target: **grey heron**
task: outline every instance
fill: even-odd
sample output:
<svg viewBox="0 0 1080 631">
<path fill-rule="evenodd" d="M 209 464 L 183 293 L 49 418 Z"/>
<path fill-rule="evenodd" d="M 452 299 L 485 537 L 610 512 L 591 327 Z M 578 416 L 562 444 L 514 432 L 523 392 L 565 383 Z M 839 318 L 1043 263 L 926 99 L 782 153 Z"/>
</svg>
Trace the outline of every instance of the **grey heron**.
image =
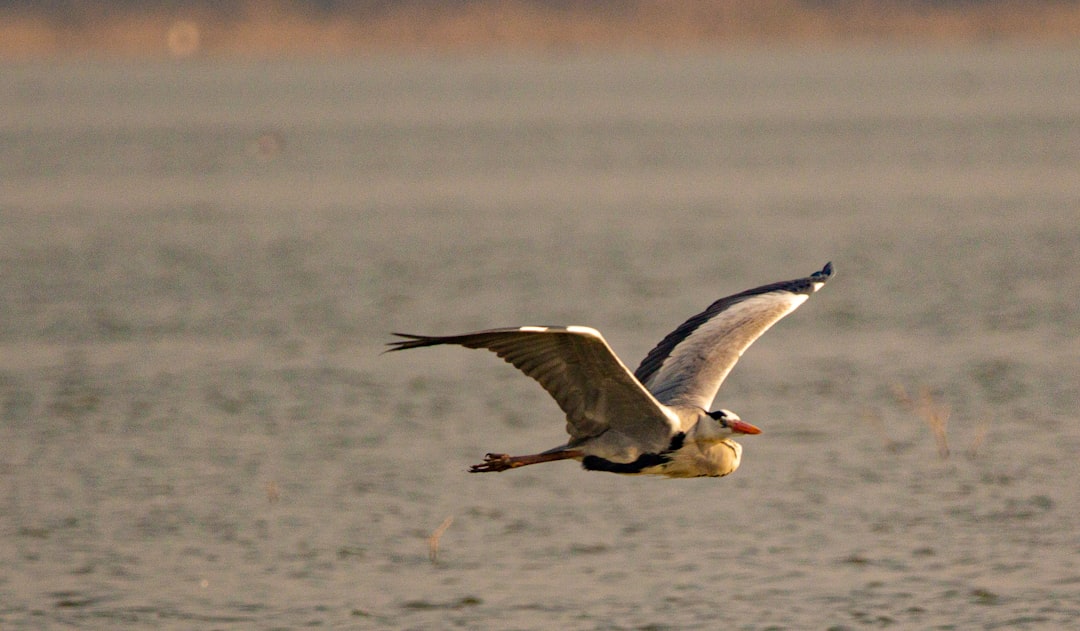
<svg viewBox="0 0 1080 631">
<path fill-rule="evenodd" d="M 448 344 L 490 350 L 541 384 L 566 414 L 568 443 L 537 454 L 518 456 L 490 453 L 470 472 L 496 472 L 538 463 L 569 459 L 579 460 L 585 469 L 625 474 L 653 474 L 676 478 L 729 475 L 739 467 L 743 447 L 731 438 L 740 434 L 758 434 L 761 430 L 727 409 L 709 411 L 721 384 L 746 349 L 771 326 L 802 304 L 833 275 L 833 265 L 828 262 L 821 270 L 803 278 L 764 285 L 722 298 L 678 326 L 652 349 L 633 373 L 627 368 L 596 329 L 583 326 L 527 326 L 493 329 L 451 336 L 430 336 L 394 333 L 404 339 L 389 343 L 392 351 Z"/>
</svg>

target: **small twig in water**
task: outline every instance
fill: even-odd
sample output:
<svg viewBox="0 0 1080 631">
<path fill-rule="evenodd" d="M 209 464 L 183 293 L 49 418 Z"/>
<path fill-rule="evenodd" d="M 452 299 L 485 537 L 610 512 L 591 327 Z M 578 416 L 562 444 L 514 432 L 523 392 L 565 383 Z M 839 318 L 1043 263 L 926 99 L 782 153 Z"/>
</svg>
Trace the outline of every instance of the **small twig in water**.
<svg viewBox="0 0 1080 631">
<path fill-rule="evenodd" d="M 280 490 L 276 482 L 272 480 L 265 483 L 265 489 L 267 498 L 270 503 L 276 503 L 280 498 Z"/>
<path fill-rule="evenodd" d="M 433 532 L 428 539 L 429 558 L 432 563 L 437 563 L 438 557 L 440 539 L 445 532 L 453 522 L 453 515 L 446 518 Z"/>
<path fill-rule="evenodd" d="M 864 420 L 871 424 L 880 435 L 882 439 L 884 449 L 888 452 L 895 453 L 900 450 L 900 445 L 888 435 L 885 424 L 878 411 L 868 408 L 864 410 L 863 416 Z"/>
<path fill-rule="evenodd" d="M 986 438 L 989 430 L 989 418 L 985 416 L 976 429 L 976 431 L 968 451 L 968 455 L 971 459 L 977 457 L 979 449 L 980 449 Z"/>
<path fill-rule="evenodd" d="M 904 387 L 898 384 L 893 387 L 893 391 L 899 403 L 907 409 L 925 420 L 929 426 L 936 443 L 939 457 L 946 460 L 950 454 L 947 437 L 947 425 L 950 414 L 950 406 L 936 402 L 930 388 L 926 386 L 920 387 L 920 396 L 917 402 L 910 397 Z"/>
</svg>

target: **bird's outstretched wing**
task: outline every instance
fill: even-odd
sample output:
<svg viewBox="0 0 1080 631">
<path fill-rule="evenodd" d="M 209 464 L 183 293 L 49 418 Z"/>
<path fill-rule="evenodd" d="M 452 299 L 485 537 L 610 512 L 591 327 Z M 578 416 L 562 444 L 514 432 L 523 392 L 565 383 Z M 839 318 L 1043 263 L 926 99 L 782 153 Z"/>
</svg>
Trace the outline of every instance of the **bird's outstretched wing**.
<svg viewBox="0 0 1080 631">
<path fill-rule="evenodd" d="M 704 311 L 687 320 L 650 351 L 635 372 L 636 376 L 662 404 L 670 405 L 692 405 L 708 410 L 721 384 L 746 349 L 776 322 L 793 311 L 833 275 L 832 263 L 827 263 L 822 270 L 804 278 L 765 285 L 717 300 Z"/>
<path fill-rule="evenodd" d="M 598 331 L 588 327 L 525 326 L 516 328 L 502 328 L 451 336 L 425 336 L 394 333 L 406 339 L 388 344 L 391 351 L 446 344 L 490 350 L 541 384 L 556 401 L 567 417 L 567 432 L 573 437 L 569 444 L 599 435 L 610 428 L 634 437 L 644 451 L 667 449 L 678 422 L 634 376 L 612 350 Z"/>
</svg>

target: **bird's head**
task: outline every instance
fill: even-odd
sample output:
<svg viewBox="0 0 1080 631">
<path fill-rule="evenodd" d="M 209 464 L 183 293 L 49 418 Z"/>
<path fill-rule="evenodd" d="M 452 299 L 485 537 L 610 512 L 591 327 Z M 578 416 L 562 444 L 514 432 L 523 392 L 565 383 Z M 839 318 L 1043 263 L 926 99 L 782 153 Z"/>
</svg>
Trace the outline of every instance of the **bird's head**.
<svg viewBox="0 0 1080 631">
<path fill-rule="evenodd" d="M 728 432 L 732 434 L 760 434 L 761 430 L 757 427 L 749 423 L 742 421 L 737 414 L 729 410 L 722 409 L 707 413 L 712 418 L 716 420 L 722 431 Z"/>
</svg>

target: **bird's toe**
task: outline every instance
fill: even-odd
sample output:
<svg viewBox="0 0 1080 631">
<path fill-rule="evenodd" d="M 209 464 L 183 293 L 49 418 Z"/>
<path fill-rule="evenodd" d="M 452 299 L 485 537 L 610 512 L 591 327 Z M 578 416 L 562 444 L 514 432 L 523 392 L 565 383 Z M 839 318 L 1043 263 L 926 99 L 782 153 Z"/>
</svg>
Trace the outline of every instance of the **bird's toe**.
<svg viewBox="0 0 1080 631">
<path fill-rule="evenodd" d="M 506 454 L 489 453 L 485 455 L 483 463 L 472 465 L 469 470 L 471 472 L 497 472 L 506 470 L 513 467 L 510 456 Z"/>
</svg>

